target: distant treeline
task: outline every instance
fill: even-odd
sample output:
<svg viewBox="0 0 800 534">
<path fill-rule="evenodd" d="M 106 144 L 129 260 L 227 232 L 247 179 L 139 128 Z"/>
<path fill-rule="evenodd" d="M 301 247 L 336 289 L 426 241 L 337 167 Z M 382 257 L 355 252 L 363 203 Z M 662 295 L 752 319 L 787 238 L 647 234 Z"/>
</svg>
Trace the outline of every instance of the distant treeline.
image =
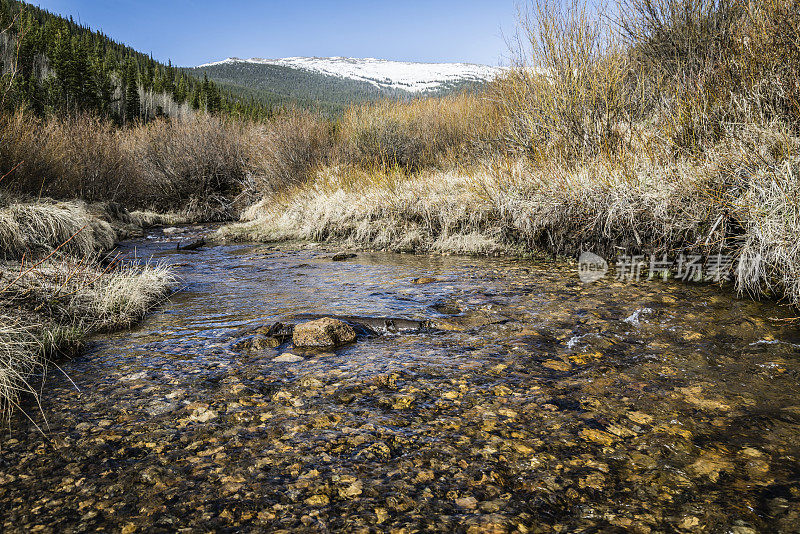
<svg viewBox="0 0 800 534">
<path fill-rule="evenodd" d="M 165 64 L 73 21 L 16 0 L 0 0 L 0 57 L 2 77 L 2 105 L 6 110 L 23 107 L 40 116 L 88 111 L 111 119 L 120 124 L 141 120 L 147 121 L 156 117 L 189 115 L 198 110 L 250 118 L 264 118 L 271 115 L 271 107 L 252 98 L 226 90 L 206 78 L 201 79 L 169 64 Z"/>
</svg>

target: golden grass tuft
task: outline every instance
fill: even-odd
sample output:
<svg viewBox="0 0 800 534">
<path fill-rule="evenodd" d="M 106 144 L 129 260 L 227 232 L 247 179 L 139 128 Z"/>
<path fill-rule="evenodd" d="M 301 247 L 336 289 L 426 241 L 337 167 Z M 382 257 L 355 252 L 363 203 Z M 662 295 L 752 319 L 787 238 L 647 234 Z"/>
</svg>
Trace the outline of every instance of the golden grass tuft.
<svg viewBox="0 0 800 534">
<path fill-rule="evenodd" d="M 0 209 L 0 258 L 16 260 L 26 255 L 30 258 L 46 255 L 60 247 L 64 253 L 80 256 L 86 256 L 111 249 L 115 244 L 117 236 L 110 224 L 90 215 L 83 204 L 79 202 L 54 203 L 50 202 L 38 203 L 14 203 Z"/>
</svg>

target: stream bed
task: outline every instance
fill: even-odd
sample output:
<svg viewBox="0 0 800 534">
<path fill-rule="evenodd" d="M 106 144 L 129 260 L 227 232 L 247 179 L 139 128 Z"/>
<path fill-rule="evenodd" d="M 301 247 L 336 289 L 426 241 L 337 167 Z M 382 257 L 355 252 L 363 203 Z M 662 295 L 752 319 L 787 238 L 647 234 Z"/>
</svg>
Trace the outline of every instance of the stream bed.
<svg viewBox="0 0 800 534">
<path fill-rule="evenodd" d="M 702 532 L 741 534 L 800 531 L 800 331 L 796 325 L 773 320 L 790 317 L 791 309 L 740 299 L 716 287 L 653 281 L 580 283 L 574 265 L 532 260 L 363 253 L 338 263 L 324 247 L 216 246 L 193 252 L 176 252 L 174 239 L 159 233 L 123 245 L 124 254 L 171 263 L 184 283 L 182 289 L 134 330 L 97 337 L 82 356 L 50 370 L 43 383 L 40 405 L 30 398 L 0 438 L 0 530 L 7 532 L 343 531 L 350 532 Z M 255 327 L 329 316 L 385 327 L 361 331 L 358 341 L 335 350 L 300 350 L 290 344 L 245 349 Z"/>
</svg>

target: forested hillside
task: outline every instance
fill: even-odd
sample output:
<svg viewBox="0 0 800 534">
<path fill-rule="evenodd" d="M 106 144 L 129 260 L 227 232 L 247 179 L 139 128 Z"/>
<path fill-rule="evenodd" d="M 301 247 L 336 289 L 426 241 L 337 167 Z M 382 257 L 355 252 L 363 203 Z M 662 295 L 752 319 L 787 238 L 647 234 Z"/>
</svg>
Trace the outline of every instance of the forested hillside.
<svg viewBox="0 0 800 534">
<path fill-rule="evenodd" d="M 328 113 L 340 112 L 348 105 L 353 103 L 376 100 L 387 96 L 386 92 L 366 82 L 346 79 L 278 65 L 262 65 L 246 63 L 223 63 L 188 69 L 187 72 L 199 77 L 206 76 L 220 86 L 248 96 L 269 107 L 291 103 L 307 108 L 315 108 Z"/>
<path fill-rule="evenodd" d="M 40 116 L 56 113 L 87 111 L 108 117 L 121 124 L 137 120 L 147 120 L 160 116 L 185 116 L 201 109 L 213 113 L 222 113 L 253 117 L 262 117 L 269 114 L 269 109 L 257 102 L 222 89 L 212 81 L 195 77 L 174 66 L 156 61 L 151 57 L 113 40 L 103 34 L 41 9 L 15 0 L 0 0 L 0 57 L 4 98 L 1 105 L 7 109 L 24 107 Z"/>
<path fill-rule="evenodd" d="M 220 87 L 244 98 L 251 99 L 269 108 L 288 105 L 317 110 L 330 115 L 340 114 L 351 105 L 376 101 L 387 98 L 398 99 L 438 96 L 484 88 L 485 84 L 467 79 L 443 83 L 440 88 L 423 93 L 414 93 L 399 88 L 381 87 L 367 81 L 332 75 L 289 66 L 241 61 L 226 61 L 192 68 L 185 71 L 199 78 L 207 77 Z"/>
</svg>

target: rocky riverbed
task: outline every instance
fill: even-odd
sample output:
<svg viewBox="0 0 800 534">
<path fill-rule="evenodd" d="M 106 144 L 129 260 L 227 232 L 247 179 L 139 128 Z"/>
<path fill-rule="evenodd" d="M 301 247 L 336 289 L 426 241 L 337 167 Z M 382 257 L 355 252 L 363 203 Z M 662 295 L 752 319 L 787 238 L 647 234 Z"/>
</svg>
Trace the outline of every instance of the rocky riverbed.
<svg viewBox="0 0 800 534">
<path fill-rule="evenodd" d="M 739 300 L 714 287 L 656 282 L 622 283 L 609 278 L 592 285 L 582 285 L 573 266 L 527 260 L 414 256 L 373 253 L 332 261 L 333 252 L 314 247 L 219 246 L 177 251 L 174 236 L 160 234 L 126 244 L 126 252 L 173 263 L 186 287 L 136 330 L 97 339 L 85 355 L 50 371 L 44 383 L 40 406 L 30 398 L 0 439 L 0 523 L 3 531 L 247 531 L 676 532 L 797 532 L 800 519 L 800 330 L 780 320 L 790 312 L 773 304 Z M 318 347 L 296 347 L 290 332 L 271 326 L 300 324 L 328 316 L 351 326 L 357 337 Z"/>
</svg>

